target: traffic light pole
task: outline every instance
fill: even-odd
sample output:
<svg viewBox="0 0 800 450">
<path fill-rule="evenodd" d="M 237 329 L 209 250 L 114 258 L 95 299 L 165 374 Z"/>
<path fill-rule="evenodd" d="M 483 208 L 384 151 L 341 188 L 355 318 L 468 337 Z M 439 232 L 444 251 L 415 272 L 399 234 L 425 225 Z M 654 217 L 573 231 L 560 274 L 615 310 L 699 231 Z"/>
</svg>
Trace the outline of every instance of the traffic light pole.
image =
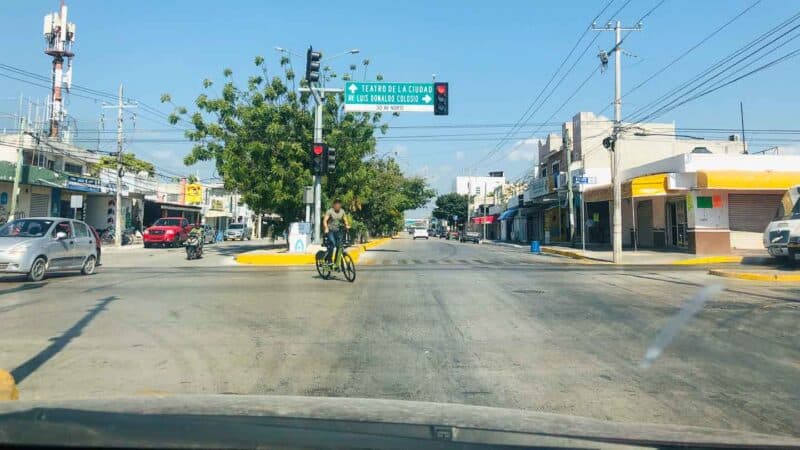
<svg viewBox="0 0 800 450">
<path fill-rule="evenodd" d="M 328 93 L 340 93 L 344 90 L 340 88 L 317 88 L 300 88 L 299 92 L 310 92 L 314 98 L 315 102 L 314 123 L 314 128 L 313 139 L 314 143 L 322 143 L 323 139 L 323 114 L 324 96 Z M 314 231 L 313 242 L 319 244 L 322 242 L 321 235 L 321 189 L 321 174 L 314 174 L 314 181 L 313 185 L 314 195 Z"/>
<path fill-rule="evenodd" d="M 314 174 L 314 243 L 322 244 L 321 235 L 321 174 Z M 323 102 L 318 93 L 314 95 L 316 102 L 314 121 L 314 134 L 313 138 L 315 143 L 321 143 L 323 138 L 322 129 Z"/>
</svg>

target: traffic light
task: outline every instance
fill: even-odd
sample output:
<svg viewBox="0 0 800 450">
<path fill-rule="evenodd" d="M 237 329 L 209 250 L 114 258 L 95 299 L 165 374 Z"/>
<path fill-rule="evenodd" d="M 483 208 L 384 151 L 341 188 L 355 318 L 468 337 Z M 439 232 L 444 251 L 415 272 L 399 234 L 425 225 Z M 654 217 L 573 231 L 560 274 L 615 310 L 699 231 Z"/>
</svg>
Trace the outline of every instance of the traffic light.
<svg viewBox="0 0 800 450">
<path fill-rule="evenodd" d="M 449 111 L 449 104 L 448 99 L 449 91 L 448 82 L 434 82 L 434 115 L 448 115 Z"/>
<path fill-rule="evenodd" d="M 314 143 L 312 146 L 312 171 L 314 175 L 322 175 L 324 171 L 324 163 L 325 155 L 327 152 L 327 145 L 319 143 Z"/>
<path fill-rule="evenodd" d="M 331 148 L 326 146 L 325 161 L 325 167 L 327 173 L 331 173 L 335 171 L 336 165 L 336 148 Z"/>
<path fill-rule="evenodd" d="M 320 77 L 320 61 L 322 56 L 322 52 L 314 52 L 310 45 L 307 51 L 307 56 L 305 78 L 309 84 L 314 82 L 318 82 Z"/>
</svg>

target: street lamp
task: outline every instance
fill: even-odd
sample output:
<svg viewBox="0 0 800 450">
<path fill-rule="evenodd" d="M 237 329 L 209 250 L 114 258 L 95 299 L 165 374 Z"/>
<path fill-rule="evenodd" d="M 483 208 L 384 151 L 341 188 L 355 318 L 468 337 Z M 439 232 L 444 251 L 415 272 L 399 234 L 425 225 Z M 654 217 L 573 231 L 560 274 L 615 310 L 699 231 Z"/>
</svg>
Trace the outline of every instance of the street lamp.
<svg viewBox="0 0 800 450">
<path fill-rule="evenodd" d="M 303 56 L 289 49 L 284 48 L 282 47 L 276 46 L 274 49 L 279 52 L 282 53 L 288 54 L 294 56 L 301 57 Z"/>
<path fill-rule="evenodd" d="M 357 54 L 360 53 L 360 49 L 354 48 L 327 58 L 323 59 L 323 61 L 329 61 L 338 58 L 342 56 L 353 54 Z"/>
</svg>

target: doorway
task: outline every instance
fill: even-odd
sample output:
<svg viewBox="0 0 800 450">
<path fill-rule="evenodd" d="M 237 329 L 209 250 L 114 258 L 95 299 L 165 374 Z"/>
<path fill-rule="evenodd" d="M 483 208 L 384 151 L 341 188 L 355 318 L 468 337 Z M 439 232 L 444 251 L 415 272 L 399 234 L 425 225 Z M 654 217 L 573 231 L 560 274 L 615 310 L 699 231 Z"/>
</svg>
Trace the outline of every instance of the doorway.
<svg viewBox="0 0 800 450">
<path fill-rule="evenodd" d="M 681 199 L 669 200 L 666 205 L 668 234 L 667 237 L 668 240 L 667 245 L 673 247 L 688 248 L 687 225 L 687 221 L 686 200 L 682 198 Z"/>
</svg>

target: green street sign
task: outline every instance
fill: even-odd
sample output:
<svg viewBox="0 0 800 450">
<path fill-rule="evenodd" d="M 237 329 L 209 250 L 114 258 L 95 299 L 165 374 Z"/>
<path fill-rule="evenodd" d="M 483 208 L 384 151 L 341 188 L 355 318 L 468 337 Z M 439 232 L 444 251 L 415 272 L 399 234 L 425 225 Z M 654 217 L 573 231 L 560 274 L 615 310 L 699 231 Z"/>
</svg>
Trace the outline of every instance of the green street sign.
<svg viewBox="0 0 800 450">
<path fill-rule="evenodd" d="M 434 95 L 433 90 L 433 83 L 377 82 L 346 82 L 344 92 L 345 99 L 344 106 L 346 112 L 433 112 Z"/>
</svg>

